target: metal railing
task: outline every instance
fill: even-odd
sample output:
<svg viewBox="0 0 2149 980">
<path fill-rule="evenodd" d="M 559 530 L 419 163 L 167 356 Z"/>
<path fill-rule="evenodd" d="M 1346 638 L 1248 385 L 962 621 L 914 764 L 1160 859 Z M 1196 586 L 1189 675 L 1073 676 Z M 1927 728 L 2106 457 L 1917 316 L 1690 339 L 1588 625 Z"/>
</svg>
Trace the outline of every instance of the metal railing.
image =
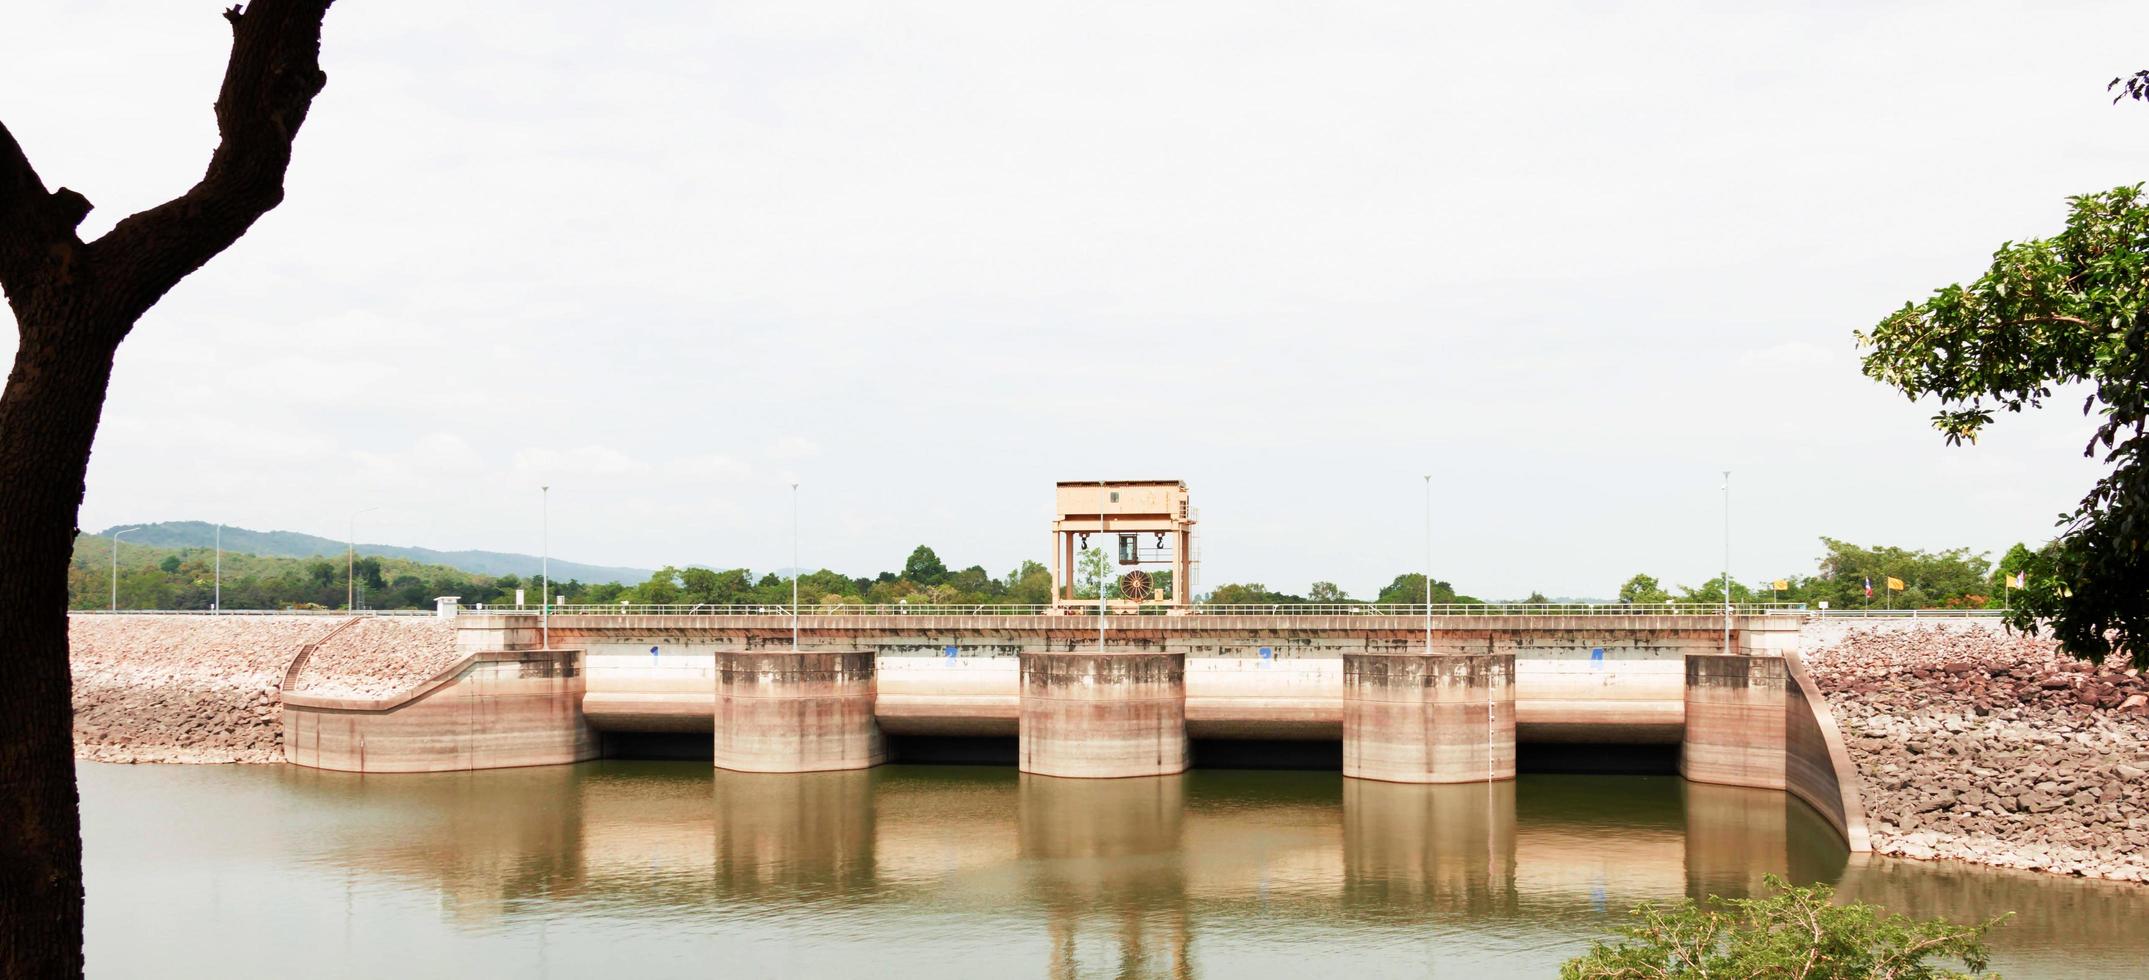
<svg viewBox="0 0 2149 980">
<path fill-rule="evenodd" d="M 1971 609 L 1967 608 L 1926 608 L 1922 609 L 1851 609 L 1807 610 L 1808 618 L 1817 619 L 1971 619 L 1998 618 L 2008 615 L 2012 610 L 2004 608 Z"/>
<path fill-rule="evenodd" d="M 1722 617 L 1722 605 L 1681 603 L 1628 604 L 1614 603 L 1488 603 L 1484 604 L 1433 604 L 1429 614 L 1439 617 L 1580 616 L 1668 615 Z M 1229 604 L 1213 603 L 1179 607 L 1161 605 L 1121 606 L 1107 610 L 1112 616 L 1380 616 L 1425 617 L 1429 610 L 1425 604 Z M 799 616 L 947 616 L 1002 617 L 1051 615 L 1096 617 L 1098 610 L 1094 604 L 832 604 L 800 605 Z M 1919 619 L 1995 619 L 2007 615 L 2007 609 L 1815 609 L 1801 603 L 1742 603 L 1733 607 L 1734 615 L 1794 614 L 1810 620 Z M 791 616 L 792 608 L 784 604 L 678 604 L 561 604 L 551 607 L 552 615 L 723 616 Z M 434 617 L 435 609 L 349 610 L 294 609 L 286 610 L 90 610 L 71 610 L 76 615 L 392 617 Z M 460 613 L 539 616 L 539 606 L 459 606 Z"/>
<path fill-rule="evenodd" d="M 1121 606 L 1107 610 L 1108 615 L 1281 616 L 1410 616 L 1473 617 L 1573 615 L 1661 615 L 1722 616 L 1725 607 L 1717 604 L 1586 604 L 1582 603 L 1440 604 L 1223 604 L 1209 603 L 1177 608 L 1163 605 Z M 799 616 L 1097 616 L 1095 604 L 885 604 L 833 603 L 799 606 Z M 790 616 L 793 608 L 784 604 L 680 604 L 563 604 L 552 606 L 551 615 L 726 616 Z M 1799 603 L 1753 603 L 1733 606 L 1734 615 L 1780 614 L 1804 615 L 1808 609 Z M 463 607 L 462 612 L 482 614 L 538 614 L 537 607 Z"/>
<path fill-rule="evenodd" d="M 437 616 L 437 609 L 349 610 L 325 609 L 234 609 L 210 610 L 117 609 L 69 610 L 72 615 L 107 615 L 190 616 L 242 616 L 391 617 Z"/>
</svg>

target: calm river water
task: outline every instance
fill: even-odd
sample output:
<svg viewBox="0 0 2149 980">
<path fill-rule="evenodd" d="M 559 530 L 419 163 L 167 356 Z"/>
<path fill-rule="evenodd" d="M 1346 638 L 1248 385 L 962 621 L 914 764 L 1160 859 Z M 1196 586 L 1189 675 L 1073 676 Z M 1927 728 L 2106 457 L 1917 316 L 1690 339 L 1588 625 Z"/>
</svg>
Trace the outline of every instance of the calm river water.
<svg viewBox="0 0 2149 980">
<path fill-rule="evenodd" d="M 2142 977 L 2149 968 L 2149 888 L 1891 860 L 1852 860 L 1815 814 L 1780 794 L 1688 784 L 1674 777 L 1529 775 L 1505 784 L 1429 788 L 1346 780 L 1334 772 L 1202 771 L 1160 779 L 1084 781 L 1022 776 L 1005 767 L 895 766 L 844 774 L 750 775 L 714 771 L 705 763 L 609 761 L 566 767 L 432 775 L 360 776 L 278 766 L 80 765 L 88 884 L 87 954 L 93 976 L 927 976 L 1548 976 L 1638 900 L 1752 892 L 1765 872 L 1839 883 L 1845 893 L 1919 915 L 2018 913 L 1996 936 L 2000 970 L 2012 977 Z"/>
</svg>

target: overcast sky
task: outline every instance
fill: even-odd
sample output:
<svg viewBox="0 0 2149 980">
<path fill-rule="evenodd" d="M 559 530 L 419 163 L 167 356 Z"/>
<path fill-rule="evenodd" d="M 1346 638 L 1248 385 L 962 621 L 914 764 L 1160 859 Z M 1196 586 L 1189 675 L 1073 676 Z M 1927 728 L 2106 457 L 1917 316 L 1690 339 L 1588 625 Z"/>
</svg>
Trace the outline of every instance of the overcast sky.
<svg viewBox="0 0 2149 980">
<path fill-rule="evenodd" d="M 1812 570 L 1821 535 L 1923 548 L 2040 541 L 2095 477 L 2078 401 L 2001 422 L 1976 448 L 1946 449 L 1917 406 L 1861 376 L 1851 333 L 1935 287 L 1977 275 L 1999 243 L 2058 230 L 2068 195 L 2149 179 L 2149 105 L 2111 105 L 2103 83 L 2149 63 L 2149 5 L 2130 3 L 1521 4 L 373 2 L 337 4 L 322 46 L 330 82 L 304 124 L 283 205 L 146 316 L 121 351 L 89 475 L 82 526 L 189 518 L 340 536 L 355 509 L 362 541 L 536 552 L 542 484 L 551 484 L 551 553 L 596 564 L 790 565 L 789 483 L 800 481 L 802 562 L 862 574 L 895 567 L 921 541 L 955 566 L 1043 560 L 1055 479 L 1185 478 L 1201 515 L 1203 586 L 1250 580 L 1295 593 L 1324 578 L 1361 597 L 1424 560 L 1423 474 L 1432 474 L 1436 573 L 1470 594 L 1607 596 L 1633 571 L 1699 584 L 1721 563 L 1720 469 L 1732 472 L 1733 570 L 1744 579 Z M 229 33 L 214 2 L 18 4 L 0 35 L 0 114 L 45 177 L 94 201 L 86 236 L 184 190 L 206 164 Z"/>
</svg>

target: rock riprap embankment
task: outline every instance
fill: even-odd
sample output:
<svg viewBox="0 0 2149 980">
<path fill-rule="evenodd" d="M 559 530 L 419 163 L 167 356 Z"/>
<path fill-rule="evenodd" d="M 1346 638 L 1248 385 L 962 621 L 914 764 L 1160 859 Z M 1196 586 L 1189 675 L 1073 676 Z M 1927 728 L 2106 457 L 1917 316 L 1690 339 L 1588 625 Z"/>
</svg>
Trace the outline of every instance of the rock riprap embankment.
<svg viewBox="0 0 2149 980">
<path fill-rule="evenodd" d="M 454 623 L 436 618 L 382 617 L 359 620 L 320 643 L 306 661 L 293 689 L 310 694 L 369 699 L 389 697 L 403 692 L 445 670 L 460 659 L 454 650 Z"/>
<path fill-rule="evenodd" d="M 307 644 L 319 641 L 350 620 L 332 616 L 169 616 L 120 614 L 70 616 L 70 642 L 77 757 L 116 762 L 273 762 L 282 760 L 280 690 L 287 666 Z M 345 628 L 315 653 L 328 659 L 324 668 L 301 676 L 318 679 L 324 693 L 376 696 L 407 689 L 454 661 L 452 627 L 435 619 L 411 617 L 367 617 Z"/>
<path fill-rule="evenodd" d="M 2149 882 L 2149 707 L 2149 683 L 2136 671 L 2089 665 L 2054 653 L 2050 640 L 2007 633 L 1996 621 L 1896 622 L 1816 623 L 1805 630 L 1805 654 L 1855 761 L 1875 851 L 1922 859 L 1948 858 L 2006 867 Z"/>
</svg>

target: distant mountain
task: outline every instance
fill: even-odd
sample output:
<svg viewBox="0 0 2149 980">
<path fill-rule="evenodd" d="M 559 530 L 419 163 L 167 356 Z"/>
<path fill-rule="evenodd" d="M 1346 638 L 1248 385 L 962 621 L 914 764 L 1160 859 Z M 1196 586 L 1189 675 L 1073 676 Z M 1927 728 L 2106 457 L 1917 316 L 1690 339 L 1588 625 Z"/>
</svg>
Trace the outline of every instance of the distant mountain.
<svg viewBox="0 0 2149 980">
<path fill-rule="evenodd" d="M 419 547 L 358 543 L 355 549 L 358 554 L 401 558 L 429 564 L 444 565 L 477 574 L 535 576 L 541 572 L 541 556 L 485 551 L 443 551 Z M 302 558 L 345 554 L 345 542 L 302 533 L 286 531 L 259 531 L 227 526 L 221 531 L 224 551 L 273 557 Z M 215 524 L 196 521 L 175 521 L 140 525 L 121 539 L 129 543 L 171 548 L 215 546 L 217 532 Z M 577 580 L 589 584 L 612 582 L 631 584 L 646 581 L 654 570 L 581 564 L 553 557 L 548 568 L 555 581 Z M 122 523 L 96 533 L 108 537 L 115 530 L 129 526 Z"/>
</svg>

